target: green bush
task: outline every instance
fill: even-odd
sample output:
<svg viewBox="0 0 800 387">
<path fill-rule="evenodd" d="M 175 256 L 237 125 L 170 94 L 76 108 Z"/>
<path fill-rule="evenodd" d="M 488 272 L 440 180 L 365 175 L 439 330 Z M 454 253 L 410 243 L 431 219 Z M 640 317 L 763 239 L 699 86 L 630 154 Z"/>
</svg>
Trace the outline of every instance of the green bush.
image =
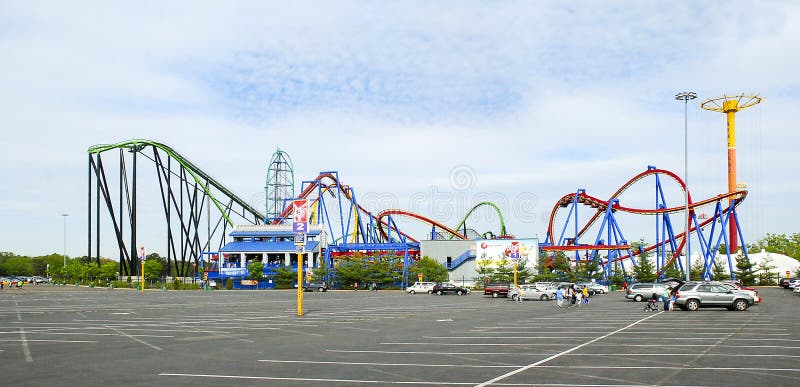
<svg viewBox="0 0 800 387">
<path fill-rule="evenodd" d="M 172 284 L 172 289 L 175 290 L 180 290 L 182 287 L 182 283 L 180 280 L 176 279 L 175 279 Z"/>
<path fill-rule="evenodd" d="M 225 286 L 226 290 L 232 290 L 233 288 L 233 282 L 232 278 L 228 278 L 225 283 Z"/>
</svg>

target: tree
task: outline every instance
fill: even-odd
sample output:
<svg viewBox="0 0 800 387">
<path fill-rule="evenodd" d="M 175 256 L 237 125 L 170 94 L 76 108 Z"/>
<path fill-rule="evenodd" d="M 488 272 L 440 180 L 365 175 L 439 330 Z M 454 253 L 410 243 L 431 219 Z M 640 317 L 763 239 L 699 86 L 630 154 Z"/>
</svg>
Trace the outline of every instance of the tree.
<svg viewBox="0 0 800 387">
<path fill-rule="evenodd" d="M 447 280 L 449 274 L 447 268 L 441 263 L 427 256 L 424 256 L 409 268 L 409 275 L 412 281 L 417 279 L 419 274 L 423 274 L 423 281 L 436 282 L 441 282 Z"/>
<path fill-rule="evenodd" d="M 495 271 L 492 265 L 492 260 L 488 257 L 486 253 L 482 253 L 481 257 L 476 262 L 476 270 L 478 277 L 474 279 L 481 284 L 489 281 L 489 279 L 493 276 Z"/>
<path fill-rule="evenodd" d="M 163 267 L 162 263 L 157 259 L 153 259 L 151 260 L 149 259 L 145 261 L 144 268 L 144 275 L 145 279 L 151 280 L 160 278 L 162 273 Z"/>
<path fill-rule="evenodd" d="M 249 279 L 254 280 L 261 280 L 263 277 L 263 271 L 264 265 L 259 261 L 255 261 L 248 264 Z"/>
<path fill-rule="evenodd" d="M 492 280 L 496 281 L 511 282 L 513 281 L 513 268 L 509 260 L 503 256 L 500 259 L 497 264 L 494 275 L 492 276 Z"/>
<path fill-rule="evenodd" d="M 575 276 L 573 272 L 568 257 L 562 252 L 560 251 L 556 253 L 552 267 L 552 272 L 556 279 L 572 282 L 575 280 Z"/>
<path fill-rule="evenodd" d="M 680 279 L 685 278 L 685 276 L 683 272 L 678 268 L 677 262 L 674 262 L 670 265 L 669 265 L 663 269 L 664 274 L 664 278 L 676 278 Z"/>
<path fill-rule="evenodd" d="M 100 271 L 100 275 L 102 278 L 111 279 L 116 278 L 116 274 L 118 269 L 118 264 L 111 261 L 101 263 Z"/>
<path fill-rule="evenodd" d="M 737 270 L 735 272 L 737 278 L 741 281 L 743 285 L 753 285 L 755 281 L 755 276 L 752 270 L 754 265 L 749 261 L 749 259 L 742 254 L 736 254 L 736 266 Z"/>
<path fill-rule="evenodd" d="M 764 250 L 768 252 L 777 253 L 789 256 L 800 260 L 800 233 L 796 233 L 791 235 L 781 234 L 767 234 L 767 236 L 752 245 L 748 245 L 748 248 L 752 251 L 759 251 Z"/>
<path fill-rule="evenodd" d="M 633 268 L 633 273 L 635 277 L 638 282 L 652 282 L 656 280 L 656 275 L 654 271 L 654 267 L 652 263 L 648 260 L 646 256 L 640 256 L 638 265 Z"/>
<path fill-rule="evenodd" d="M 283 289 L 291 288 L 296 280 L 297 274 L 295 271 L 291 270 L 291 268 L 286 266 L 282 266 L 275 269 L 275 280 L 276 288 Z"/>
<path fill-rule="evenodd" d="M 33 275 L 33 266 L 30 259 L 26 257 L 17 256 L 13 256 L 5 261 L 3 265 L 5 274 L 6 272 L 8 275 L 29 276 Z"/>
<path fill-rule="evenodd" d="M 690 280 L 699 281 L 703 279 L 703 273 L 705 269 L 703 260 L 697 259 L 693 261 L 693 262 L 690 268 Z"/>
<path fill-rule="evenodd" d="M 767 285 L 776 285 L 777 283 L 778 273 L 772 271 L 777 268 L 773 263 L 773 259 L 767 255 L 761 262 L 757 267 L 758 284 L 762 286 Z"/>
<path fill-rule="evenodd" d="M 729 274 L 725 270 L 725 263 L 720 261 L 722 259 L 715 259 L 712 265 L 712 271 L 713 279 L 718 281 L 725 280 L 730 278 Z"/>
</svg>

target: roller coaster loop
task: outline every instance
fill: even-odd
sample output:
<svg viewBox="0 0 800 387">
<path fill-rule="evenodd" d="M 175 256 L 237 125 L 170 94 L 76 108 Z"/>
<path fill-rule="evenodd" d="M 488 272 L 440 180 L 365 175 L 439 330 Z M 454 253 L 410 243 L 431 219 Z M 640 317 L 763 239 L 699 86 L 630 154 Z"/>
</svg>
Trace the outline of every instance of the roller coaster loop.
<svg viewBox="0 0 800 387">
<path fill-rule="evenodd" d="M 637 265 L 634 257 L 655 250 L 657 275 L 663 279 L 664 269 L 676 263 L 683 270 L 683 263 L 677 259 L 692 234 L 696 232 L 704 262 L 704 278 L 709 279 L 716 252 L 722 242 L 729 246 L 726 234 L 716 229 L 716 223 L 727 224 L 732 221 L 739 227 L 738 218 L 735 208 L 747 197 L 747 191 L 741 190 L 722 194 L 699 201 L 692 201 L 691 194 L 687 194 L 689 203 L 689 217 L 685 221 L 689 226 L 689 238 L 683 233 L 674 233 L 670 215 L 681 214 L 684 209 L 684 205 L 668 206 L 663 191 L 661 181 L 662 175 L 673 181 L 685 192 L 685 185 L 682 179 L 672 172 L 650 166 L 647 170 L 638 174 L 624 184 L 606 201 L 587 194 L 583 189 L 563 196 L 557 201 L 551 212 L 546 239 L 540 250 L 550 252 L 567 251 L 574 252 L 574 263 L 582 260 L 579 251 L 586 251 L 585 257 L 594 261 L 599 259 L 606 276 L 611 275 L 612 263 L 620 262 L 624 268 L 625 260 L 629 260 L 630 264 Z M 652 215 L 656 217 L 656 242 L 632 251 L 615 216 L 616 212 L 643 215 Z M 656 197 L 655 208 L 649 209 L 627 207 L 620 205 L 620 195 L 636 183 L 649 176 L 654 176 L 656 183 Z M 569 207 L 569 212 L 557 240 L 554 232 L 559 209 Z M 586 232 L 601 220 L 596 239 L 590 244 L 583 244 L 579 242 Z M 708 219 L 700 221 L 694 212 L 699 208 L 714 205 L 714 215 Z M 581 223 L 578 217 L 578 209 L 581 205 L 594 209 L 588 221 Z M 729 269 L 733 274 L 733 263 L 727 251 Z M 704 230 L 710 225 L 709 235 L 703 235 Z M 600 258 L 599 251 L 606 251 L 606 257 Z M 730 200 L 730 206 L 721 205 L 724 200 Z M 667 257 L 667 245 L 672 249 Z M 568 228 L 572 230 L 571 234 L 567 235 Z M 746 247 L 743 251 L 746 257 L 747 253 Z M 742 246 L 747 246 L 742 239 Z"/>
</svg>

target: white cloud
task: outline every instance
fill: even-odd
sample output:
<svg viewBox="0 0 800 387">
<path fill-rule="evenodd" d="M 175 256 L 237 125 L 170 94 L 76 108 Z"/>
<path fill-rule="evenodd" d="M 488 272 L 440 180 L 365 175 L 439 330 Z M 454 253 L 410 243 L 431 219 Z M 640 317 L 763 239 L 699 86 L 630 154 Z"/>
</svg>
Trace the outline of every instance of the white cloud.
<svg viewBox="0 0 800 387">
<path fill-rule="evenodd" d="M 560 195 L 582 188 L 605 199 L 625 180 L 651 165 L 683 172 L 683 108 L 672 95 L 687 88 L 698 92 L 701 98 L 745 91 L 758 92 L 768 97 L 762 105 L 739 114 L 739 178 L 752 186 L 741 215 L 754 218 L 752 227 L 743 224 L 750 240 L 769 232 L 797 232 L 789 215 L 800 208 L 785 196 L 793 194 L 791 166 L 797 163 L 793 109 L 800 95 L 797 79 L 800 7 L 790 2 L 765 2 L 721 7 L 689 4 L 616 2 L 581 6 L 559 3 L 416 3 L 312 2 L 284 5 L 241 1 L 221 5 L 214 3 L 5 3 L 0 6 L 0 76 L 1 174 L 8 183 L 0 186 L 1 249 L 26 254 L 43 254 L 61 250 L 61 212 L 70 212 L 70 255 L 85 254 L 86 150 L 91 145 L 144 137 L 169 144 L 242 197 L 256 197 L 263 189 L 267 161 L 277 146 L 291 153 L 299 180 L 314 178 L 319 170 L 339 170 L 344 181 L 362 193 L 392 193 L 400 204 L 408 204 L 415 193 L 450 189 L 449 173 L 457 165 L 469 165 L 477 178 L 459 207 L 470 207 L 469 199 L 503 193 L 510 207 L 521 192 L 536 194 L 535 211 L 545 214 Z M 690 177 L 696 197 L 709 197 L 725 190 L 724 116 L 690 107 Z M 509 228 L 544 235 L 541 217 L 534 223 L 509 218 Z M 35 226 L 52 239 L 28 233 Z M 643 187 L 630 200 L 649 195 Z"/>
</svg>

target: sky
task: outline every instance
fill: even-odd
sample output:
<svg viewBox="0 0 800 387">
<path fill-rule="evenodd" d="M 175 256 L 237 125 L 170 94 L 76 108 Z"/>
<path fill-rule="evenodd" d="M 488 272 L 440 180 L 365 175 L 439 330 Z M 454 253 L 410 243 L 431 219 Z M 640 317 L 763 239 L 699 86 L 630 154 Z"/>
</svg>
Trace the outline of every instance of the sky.
<svg viewBox="0 0 800 387">
<path fill-rule="evenodd" d="M 65 241 L 68 256 L 86 255 L 87 147 L 141 138 L 168 144 L 245 199 L 262 195 L 268 162 L 277 147 L 292 155 L 297 180 L 311 179 L 321 171 L 334 170 L 362 196 L 362 204 L 410 209 L 452 225 L 475 203 L 490 198 L 502 207 L 510 232 L 519 237 L 544 237 L 551 207 L 561 196 L 581 188 L 596 197 L 607 198 L 626 180 L 652 165 L 682 174 L 687 158 L 690 190 L 697 200 L 727 191 L 725 115 L 700 109 L 700 102 L 723 95 L 759 94 L 765 101 L 737 114 L 738 180 L 748 185 L 749 197 L 739 210 L 745 237 L 752 242 L 769 233 L 797 233 L 798 193 L 796 108 L 800 102 L 800 4 L 790 1 L 601 1 L 593 2 L 369 1 L 93 2 L 0 1 L 0 177 L 0 250 L 31 256 L 63 252 Z M 630 219 L 624 229 L 633 241 L 654 234 L 652 219 Z M 673 97 L 680 91 L 695 91 L 699 97 L 687 106 L 688 153 L 684 153 L 684 105 Z M 653 186 L 632 188 L 622 202 L 649 204 Z M 498 228 L 488 210 L 470 222 L 481 230 Z M 674 187 L 668 200 L 680 206 L 683 197 Z M 157 235 L 145 234 L 143 244 L 158 245 Z M 104 251 L 113 251 L 114 240 L 103 240 Z"/>
</svg>

